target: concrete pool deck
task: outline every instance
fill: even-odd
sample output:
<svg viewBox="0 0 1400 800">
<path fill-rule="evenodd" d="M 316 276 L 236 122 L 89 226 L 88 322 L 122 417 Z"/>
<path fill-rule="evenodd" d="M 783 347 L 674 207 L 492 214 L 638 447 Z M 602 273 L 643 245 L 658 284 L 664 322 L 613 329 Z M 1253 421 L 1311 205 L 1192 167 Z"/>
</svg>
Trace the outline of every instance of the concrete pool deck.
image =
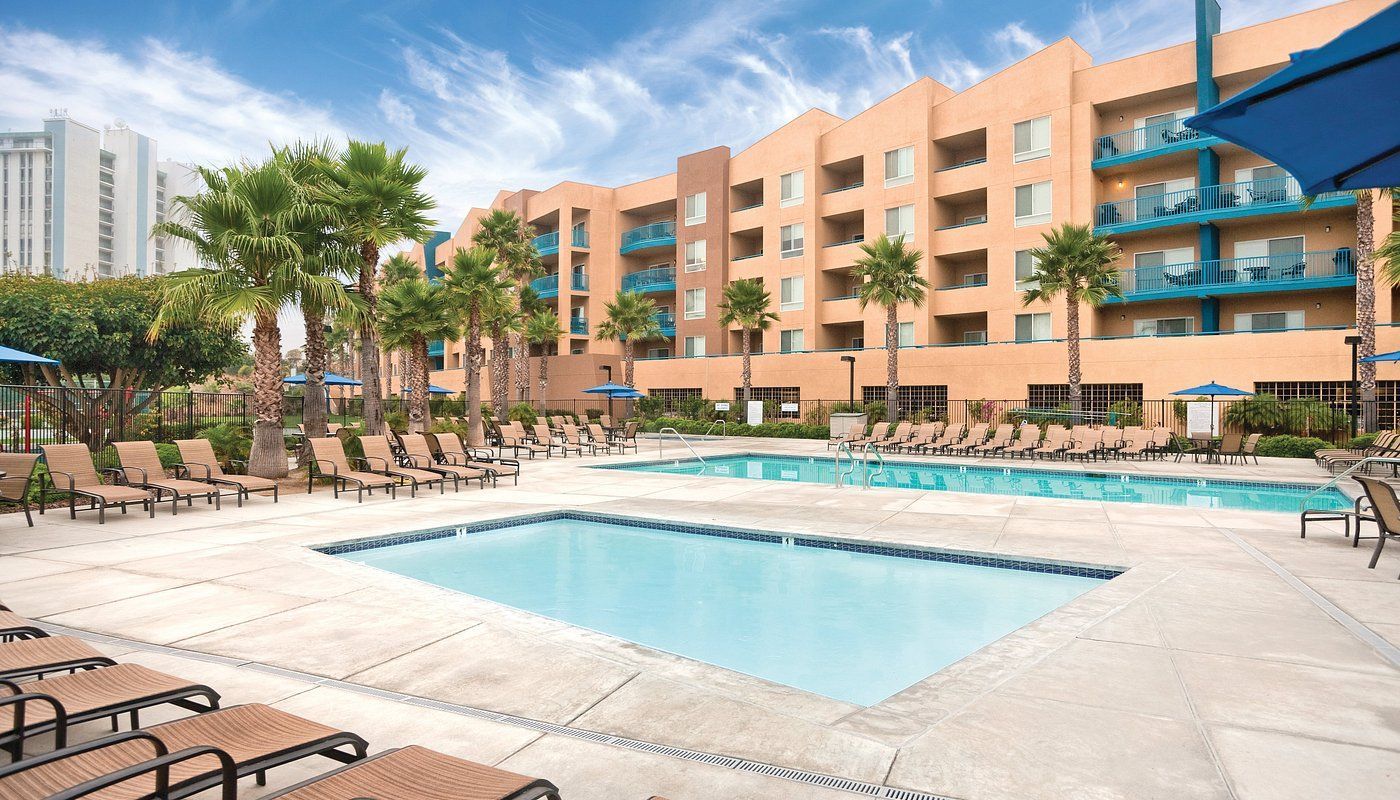
<svg viewBox="0 0 1400 800">
<path fill-rule="evenodd" d="M 1365 569 L 1372 540 L 1354 550 L 1334 524 L 1298 539 L 1296 515 L 889 489 L 836 489 L 819 485 L 595 470 L 624 457 L 527 460 L 520 486 L 365 501 L 288 492 L 278 506 L 257 497 L 240 509 L 196 506 L 175 516 L 108 515 L 108 525 L 51 511 L 26 529 L 21 515 L 0 515 L 0 598 L 18 612 L 53 625 L 132 640 L 100 643 L 127 658 L 215 685 L 230 703 L 262 701 L 357 731 L 376 749 L 414 742 L 556 781 L 567 798 L 840 798 L 858 795 L 763 774 L 763 764 L 958 798 L 1294 798 L 1383 796 L 1400 776 L 1400 672 L 1382 651 L 1400 642 L 1400 547 L 1389 547 L 1376 571 Z M 308 550 L 311 545 L 557 508 L 1127 567 L 1127 573 L 873 707 L 862 708 L 629 643 Z M 1093 470 L 1317 482 L 1328 477 L 1309 461 L 1266 460 L 1257 466 L 1127 462 L 1092 465 Z M 742 764 L 701 762 L 404 702 L 403 697 L 426 698 L 578 730 L 724 756 Z M 820 441 L 730 439 L 697 444 L 701 454 L 745 452 L 830 456 Z M 271 789 L 315 770 L 297 767 L 270 774 Z M 1323 607 L 1329 603 L 1362 626 L 1351 630 Z M 655 441 L 624 460 L 655 459 Z M 667 456 L 689 454 L 668 442 Z"/>
</svg>

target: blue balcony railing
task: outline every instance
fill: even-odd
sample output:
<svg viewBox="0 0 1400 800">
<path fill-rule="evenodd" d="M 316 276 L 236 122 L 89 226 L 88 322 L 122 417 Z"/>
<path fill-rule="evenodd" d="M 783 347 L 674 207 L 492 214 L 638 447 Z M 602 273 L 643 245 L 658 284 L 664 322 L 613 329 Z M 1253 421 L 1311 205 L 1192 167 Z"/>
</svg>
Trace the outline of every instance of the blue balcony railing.
<svg viewBox="0 0 1400 800">
<path fill-rule="evenodd" d="M 577 292 L 588 291 L 589 287 L 588 275 L 585 273 L 576 273 L 571 273 L 571 286 L 572 290 Z"/>
<path fill-rule="evenodd" d="M 444 354 L 444 340 L 433 340 L 428 343 L 427 354 L 430 357 L 442 357 Z"/>
<path fill-rule="evenodd" d="M 676 286 L 676 271 L 674 266 L 666 266 L 647 269 L 626 275 L 622 278 L 621 285 L 622 290 L 628 292 L 651 292 L 674 291 Z"/>
<path fill-rule="evenodd" d="M 1095 140 L 1093 156 L 1096 167 L 1126 162 L 1182 150 L 1193 149 L 1219 143 L 1220 139 L 1185 126 L 1183 120 L 1178 119 L 1111 134 L 1102 135 Z"/>
<path fill-rule="evenodd" d="M 1122 232 L 1205 221 L 1213 219 L 1298 211 L 1303 195 L 1297 181 L 1290 176 L 1207 186 L 1102 203 L 1096 208 L 1095 227 L 1105 233 Z M 1335 192 L 1317 196 L 1313 206 L 1321 208 L 1353 203 L 1354 199 L 1349 193 Z"/>
<path fill-rule="evenodd" d="M 570 334 L 580 336 L 588 336 L 588 322 L 586 318 L 582 317 L 571 317 L 570 322 Z"/>
<path fill-rule="evenodd" d="M 1335 250 L 1289 253 L 1125 269 L 1119 273 L 1119 286 L 1125 302 L 1222 294 L 1242 294 L 1350 286 L 1355 284 L 1355 262 L 1350 247 Z"/>
<path fill-rule="evenodd" d="M 578 228 L 571 231 L 571 244 L 572 248 L 585 249 L 589 248 L 589 239 L 587 230 L 582 228 Z"/>
<path fill-rule="evenodd" d="M 546 255 L 557 254 L 559 250 L 559 233 L 557 230 L 534 237 L 532 243 L 535 249 L 541 256 Z"/>
<path fill-rule="evenodd" d="M 623 254 L 640 250 L 659 247 L 675 247 L 675 238 L 676 224 L 674 220 L 654 223 L 634 228 L 624 232 L 622 236 L 620 251 Z"/>
<path fill-rule="evenodd" d="M 558 274 L 552 274 L 532 280 L 530 286 L 540 298 L 548 298 L 557 297 L 559 292 L 559 278 Z"/>
<path fill-rule="evenodd" d="M 653 319 L 657 322 L 661 330 L 663 336 L 670 337 L 675 337 L 675 315 L 672 313 L 658 313 L 653 315 Z"/>
<path fill-rule="evenodd" d="M 986 274 L 980 274 L 965 275 L 958 283 L 936 287 L 938 291 L 953 290 L 987 286 L 988 279 Z"/>
</svg>

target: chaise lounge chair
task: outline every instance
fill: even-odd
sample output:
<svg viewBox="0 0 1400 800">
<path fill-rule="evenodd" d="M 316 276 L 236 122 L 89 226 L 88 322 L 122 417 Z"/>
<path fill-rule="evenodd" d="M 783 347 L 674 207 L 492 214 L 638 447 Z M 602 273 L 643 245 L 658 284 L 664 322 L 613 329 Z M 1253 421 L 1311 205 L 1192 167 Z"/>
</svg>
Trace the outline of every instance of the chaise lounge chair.
<svg viewBox="0 0 1400 800">
<path fill-rule="evenodd" d="M 346 456 L 342 442 L 337 438 L 309 439 L 312 451 L 311 467 L 308 471 L 308 495 L 312 492 L 314 481 L 317 477 L 331 478 L 334 497 L 338 498 L 339 492 L 349 484 L 353 484 L 357 491 L 357 502 L 362 502 L 364 492 L 368 490 L 371 496 L 374 488 L 386 488 L 392 499 L 396 497 L 396 480 L 370 472 L 353 469 Z"/>
<path fill-rule="evenodd" d="M 1009 424 L 1002 424 L 997 426 L 995 430 L 985 442 L 968 448 L 967 453 L 971 455 L 984 456 L 996 455 L 1013 443 L 1016 428 Z"/>
<path fill-rule="evenodd" d="M 938 421 L 930 423 L 925 423 L 919 432 L 914 435 L 908 440 L 891 447 L 890 451 L 913 453 L 919 448 L 927 446 L 937 441 L 942 435 L 946 427 L 945 423 Z"/>
<path fill-rule="evenodd" d="M 0 479 L 0 503 L 20 504 L 22 507 L 28 526 L 33 527 L 28 495 L 33 482 L 34 467 L 39 457 L 37 454 L 21 453 L 0 453 L 0 472 L 6 476 Z M 44 504 L 40 501 L 40 510 L 42 514 Z"/>
<path fill-rule="evenodd" d="M 48 636 L 47 632 L 38 627 L 29 620 L 16 614 L 6 606 L 0 603 L 0 643 L 24 639 L 39 638 Z"/>
<path fill-rule="evenodd" d="M 113 442 L 120 465 L 120 471 L 127 484 L 155 492 L 158 500 L 164 493 L 171 496 L 172 514 L 177 514 L 179 501 L 184 500 L 191 506 L 195 497 L 203 497 L 217 509 L 221 508 L 221 490 L 216 486 L 207 483 L 168 477 L 153 442 L 147 441 Z"/>
<path fill-rule="evenodd" d="M 265 800 L 347 800 L 351 798 L 412 798 L 416 800 L 560 800 L 559 789 L 549 781 L 524 776 L 447 755 L 419 746 L 410 746 L 381 753 L 295 785 L 270 796 Z"/>
<path fill-rule="evenodd" d="M 408 467 L 400 466 L 386 436 L 363 436 L 359 438 L 364 454 L 362 462 L 368 471 L 394 478 L 410 486 L 411 497 L 416 497 L 416 492 L 420 485 L 430 489 L 434 483 L 438 484 L 441 495 L 445 490 L 445 476 L 440 473 Z M 454 477 L 454 484 L 460 492 L 458 482 Z"/>
<path fill-rule="evenodd" d="M 457 434 L 453 433 L 430 434 L 438 446 L 439 454 L 446 463 L 485 470 L 491 477 L 494 486 L 501 476 L 510 476 L 517 485 L 521 466 L 518 461 L 491 455 L 489 451 L 465 447 Z"/>
<path fill-rule="evenodd" d="M 948 451 L 957 446 L 966 437 L 967 427 L 965 423 L 957 423 L 947 427 L 941 435 L 934 441 L 926 445 L 910 448 L 921 453 L 936 454 Z"/>
<path fill-rule="evenodd" d="M 1375 569 L 1386 541 L 1390 538 L 1400 538 L 1400 498 L 1397 498 L 1395 487 L 1385 481 L 1367 476 L 1356 476 L 1371 504 L 1374 518 L 1379 530 L 1378 540 L 1367 568 Z"/>
<path fill-rule="evenodd" d="M 0 680 L 15 681 L 20 679 L 37 678 L 52 673 L 91 669 L 116 664 L 114 660 L 102 654 L 80 639 L 68 636 L 43 636 L 0 644 Z"/>
<path fill-rule="evenodd" d="M 973 426 L 962 441 L 948 449 L 950 453 L 959 455 L 966 454 L 970 450 L 981 445 L 987 441 L 990 425 L 983 423 L 978 423 Z"/>
<path fill-rule="evenodd" d="M 225 473 L 220 464 L 208 439 L 186 439 L 175 441 L 181 455 L 182 463 L 176 465 L 176 476 L 217 486 L 227 486 L 235 489 L 236 505 L 241 508 L 243 500 L 253 493 L 270 491 L 275 504 L 279 499 L 279 487 L 275 481 L 251 475 Z M 246 471 L 246 462 L 237 461 L 243 465 Z"/>
<path fill-rule="evenodd" d="M 454 479 L 454 484 L 458 481 L 478 480 L 483 490 L 489 475 L 484 469 L 456 465 L 435 460 L 428 438 L 423 434 L 409 434 L 400 436 L 399 440 L 409 466 L 419 469 L 437 473 Z"/>
<path fill-rule="evenodd" d="M 1070 433 L 1063 425 L 1053 424 L 1047 426 L 1043 442 L 1035 452 L 1036 456 L 1046 459 L 1054 459 L 1062 455 L 1074 445 Z"/>
<path fill-rule="evenodd" d="M 47 491 L 68 493 L 70 519 L 76 519 L 76 498 L 83 497 L 89 501 L 89 509 L 96 507 L 99 512 L 99 524 L 105 524 L 105 510 L 109 507 L 120 507 L 124 515 L 129 504 L 138 503 L 154 517 L 155 495 L 147 490 L 125 485 L 104 484 L 92 461 L 87 445 L 79 444 L 42 445 L 43 457 L 47 467 L 47 477 L 50 487 Z M 102 470 L 115 481 L 120 473 L 112 468 Z"/>
</svg>

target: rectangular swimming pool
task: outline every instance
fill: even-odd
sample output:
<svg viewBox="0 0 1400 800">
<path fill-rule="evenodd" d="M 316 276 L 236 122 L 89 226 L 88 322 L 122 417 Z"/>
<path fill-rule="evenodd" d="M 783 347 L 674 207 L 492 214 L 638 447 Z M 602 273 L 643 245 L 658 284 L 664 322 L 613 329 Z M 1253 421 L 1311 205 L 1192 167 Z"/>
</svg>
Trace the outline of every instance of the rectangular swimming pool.
<svg viewBox="0 0 1400 800">
<path fill-rule="evenodd" d="M 874 474 L 879 468 L 872 465 L 871 485 L 879 487 L 1130 503 L 1149 503 L 1195 508 L 1238 509 L 1298 513 L 1301 501 L 1318 487 L 1303 483 L 1204 479 L 1105 472 L 909 462 L 887 461 L 883 474 Z M 769 480 L 834 485 L 836 477 L 834 458 L 742 454 L 707 458 L 703 464 L 695 459 L 600 466 L 596 468 L 638 472 Z M 1309 500 L 1309 507 L 1320 509 L 1351 508 L 1351 499 L 1333 487 Z M 859 464 L 854 474 L 844 477 L 846 485 L 861 485 Z"/>
<path fill-rule="evenodd" d="M 638 643 L 859 705 L 872 705 L 1051 611 L 1116 575 L 1117 570 L 895 548 L 569 512 L 553 513 L 320 548 L 324 552 Z"/>
</svg>

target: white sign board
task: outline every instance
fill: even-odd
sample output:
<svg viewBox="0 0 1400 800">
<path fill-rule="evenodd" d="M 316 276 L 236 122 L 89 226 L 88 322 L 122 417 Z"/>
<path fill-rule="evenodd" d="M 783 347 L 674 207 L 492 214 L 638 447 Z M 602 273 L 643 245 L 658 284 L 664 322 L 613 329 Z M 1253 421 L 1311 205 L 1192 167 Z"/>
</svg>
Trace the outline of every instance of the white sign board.
<svg viewBox="0 0 1400 800">
<path fill-rule="evenodd" d="M 726 412 L 730 410 L 730 403 L 726 402 L 717 402 L 713 405 L 716 411 Z"/>
<path fill-rule="evenodd" d="M 1217 420 L 1215 411 L 1216 407 L 1213 402 L 1192 401 L 1187 403 L 1187 437 L 1206 436 L 1215 436 L 1218 430 Z"/>
<path fill-rule="evenodd" d="M 759 425 L 763 424 L 763 402 L 758 400 L 752 400 L 748 402 L 746 414 L 746 422 L 750 425 Z"/>
<path fill-rule="evenodd" d="M 795 402 L 783 402 L 780 409 L 783 413 L 794 413 L 799 411 L 799 404 Z"/>
</svg>

